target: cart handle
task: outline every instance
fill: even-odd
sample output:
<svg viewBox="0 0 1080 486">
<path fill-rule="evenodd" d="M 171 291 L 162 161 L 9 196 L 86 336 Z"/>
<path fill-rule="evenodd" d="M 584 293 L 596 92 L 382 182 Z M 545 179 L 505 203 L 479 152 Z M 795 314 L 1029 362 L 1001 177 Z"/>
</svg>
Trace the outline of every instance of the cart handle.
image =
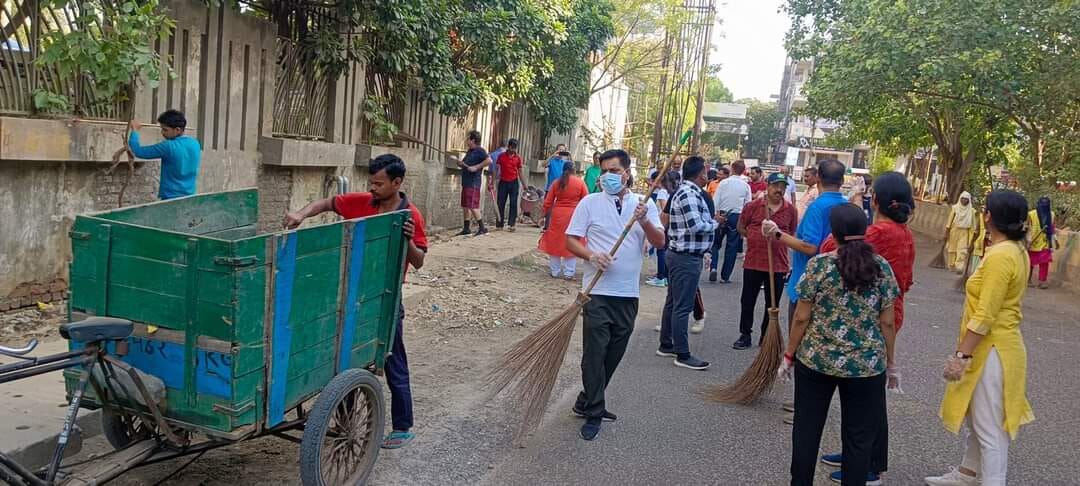
<svg viewBox="0 0 1080 486">
<path fill-rule="evenodd" d="M 4 346 L 0 346 L 0 354 L 12 357 L 25 359 L 24 356 L 34 350 L 39 343 L 38 339 L 31 339 L 26 345 L 20 348 L 13 348 Z"/>
</svg>

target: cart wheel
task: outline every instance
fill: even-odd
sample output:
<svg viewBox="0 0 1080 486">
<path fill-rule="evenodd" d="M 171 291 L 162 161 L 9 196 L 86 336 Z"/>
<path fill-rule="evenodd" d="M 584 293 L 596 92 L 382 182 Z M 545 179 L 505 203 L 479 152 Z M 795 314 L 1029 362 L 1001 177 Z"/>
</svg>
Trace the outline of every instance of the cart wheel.
<svg viewBox="0 0 1080 486">
<path fill-rule="evenodd" d="M 381 384 L 375 376 L 366 370 L 350 369 L 336 376 L 321 392 L 307 418 L 300 448 L 300 473 L 303 486 L 363 485 L 372 470 L 380 448 L 384 423 L 384 403 Z"/>
<path fill-rule="evenodd" d="M 110 445 L 115 449 L 121 449 L 129 445 L 152 437 L 154 428 L 148 426 L 140 416 L 121 412 L 113 412 L 102 409 L 101 422 L 103 433 Z"/>
</svg>

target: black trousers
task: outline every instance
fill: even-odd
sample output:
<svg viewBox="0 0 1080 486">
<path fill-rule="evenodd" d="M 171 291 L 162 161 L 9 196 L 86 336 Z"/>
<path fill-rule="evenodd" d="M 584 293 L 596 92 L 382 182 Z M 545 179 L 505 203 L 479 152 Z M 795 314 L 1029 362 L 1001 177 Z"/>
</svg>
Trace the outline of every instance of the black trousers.
<svg viewBox="0 0 1080 486">
<path fill-rule="evenodd" d="M 747 337 L 752 335 L 753 316 L 758 297 L 764 286 L 766 303 L 761 322 L 761 335 L 764 336 L 768 321 L 768 308 L 775 294 L 778 308 L 782 303 L 781 298 L 786 282 L 784 273 L 773 273 L 775 287 L 770 289 L 768 283 L 769 272 L 749 269 L 744 269 L 743 284 L 741 298 L 740 334 Z"/>
<path fill-rule="evenodd" d="M 575 408 L 583 412 L 587 418 L 602 418 L 606 409 L 605 398 L 605 391 L 624 354 L 634 327 L 638 308 L 638 298 L 591 295 L 590 300 L 583 306 L 583 346 L 581 366 L 582 372 L 583 391 L 578 394 Z"/>
<path fill-rule="evenodd" d="M 839 390 L 841 407 L 842 469 L 844 486 L 864 486 L 871 464 L 872 451 L 880 429 L 880 418 L 886 415 L 885 402 L 886 374 L 862 378 L 844 378 L 827 375 L 813 370 L 796 360 L 794 373 L 795 377 L 795 410 L 792 437 L 792 457 L 790 469 L 792 486 L 813 486 L 820 445 L 820 441 L 834 391 Z"/>
<path fill-rule="evenodd" d="M 497 223 L 497 227 L 502 227 L 506 221 L 511 227 L 515 226 L 518 213 L 519 185 L 519 181 L 515 180 L 513 181 L 499 181 L 497 188 L 498 218 Z M 504 218 L 507 199 L 509 199 L 509 220 Z"/>
</svg>

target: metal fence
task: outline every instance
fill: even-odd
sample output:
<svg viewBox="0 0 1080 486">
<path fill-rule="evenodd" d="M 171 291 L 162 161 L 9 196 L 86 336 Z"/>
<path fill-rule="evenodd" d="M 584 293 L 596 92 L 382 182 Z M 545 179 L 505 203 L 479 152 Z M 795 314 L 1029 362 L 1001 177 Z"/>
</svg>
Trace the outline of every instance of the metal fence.
<svg viewBox="0 0 1080 486">
<path fill-rule="evenodd" d="M 32 114 L 37 112 L 34 103 L 34 93 L 40 90 L 67 97 L 70 113 L 90 118 L 121 119 L 126 110 L 126 102 L 120 103 L 110 99 L 95 99 L 92 76 L 86 72 L 62 77 L 55 66 L 42 66 L 35 62 L 42 48 L 41 42 L 47 33 L 59 31 L 69 32 L 78 28 L 76 23 L 80 10 L 80 1 L 72 1 L 59 8 L 37 0 L 0 0 L 0 32 L 4 38 L 0 48 L 0 114 Z M 90 28 L 100 29 L 102 25 L 98 23 Z"/>
<path fill-rule="evenodd" d="M 317 68 L 314 50 L 299 42 L 279 37 L 277 41 L 278 57 L 278 69 L 276 80 L 274 104 L 273 135 L 277 137 L 302 138 L 317 140 L 325 140 L 327 133 L 327 112 L 331 80 Z"/>
<path fill-rule="evenodd" d="M 275 91 L 272 135 L 278 137 L 326 140 L 329 134 L 328 105 L 336 82 L 320 64 L 316 45 L 319 34 L 328 31 L 336 32 L 340 27 L 335 6 L 327 4 L 306 2 L 301 0 L 282 0 L 267 12 L 270 21 L 277 26 L 277 71 Z"/>
</svg>

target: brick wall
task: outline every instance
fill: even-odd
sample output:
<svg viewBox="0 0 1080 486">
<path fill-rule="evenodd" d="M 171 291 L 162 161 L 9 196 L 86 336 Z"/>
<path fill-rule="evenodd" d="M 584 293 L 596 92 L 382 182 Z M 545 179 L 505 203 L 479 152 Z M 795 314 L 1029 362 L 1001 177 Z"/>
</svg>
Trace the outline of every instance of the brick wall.
<svg viewBox="0 0 1080 486">
<path fill-rule="evenodd" d="M 0 311 L 5 311 L 33 305 L 39 302 L 56 302 L 67 298 L 67 282 L 62 279 L 56 279 L 47 283 L 38 282 L 24 283 L 19 285 L 7 296 L 0 299 Z"/>
<path fill-rule="evenodd" d="M 262 233 L 276 230 L 281 225 L 281 216 L 289 209 L 293 183 L 292 170 L 286 167 L 281 167 L 262 165 L 257 180 L 259 191 L 259 212 L 258 231 Z"/>
<path fill-rule="evenodd" d="M 102 167 L 102 169 L 94 172 L 92 195 L 95 207 L 99 210 L 106 210 L 118 208 L 119 196 L 122 188 L 124 192 L 123 206 L 128 206 L 150 202 L 157 200 L 160 171 L 160 161 L 153 162 L 136 162 L 134 172 L 130 172 L 126 162 L 119 165 L 110 173 L 106 174 L 107 166 Z M 124 186 L 126 180 L 130 181 L 125 189 Z"/>
</svg>

